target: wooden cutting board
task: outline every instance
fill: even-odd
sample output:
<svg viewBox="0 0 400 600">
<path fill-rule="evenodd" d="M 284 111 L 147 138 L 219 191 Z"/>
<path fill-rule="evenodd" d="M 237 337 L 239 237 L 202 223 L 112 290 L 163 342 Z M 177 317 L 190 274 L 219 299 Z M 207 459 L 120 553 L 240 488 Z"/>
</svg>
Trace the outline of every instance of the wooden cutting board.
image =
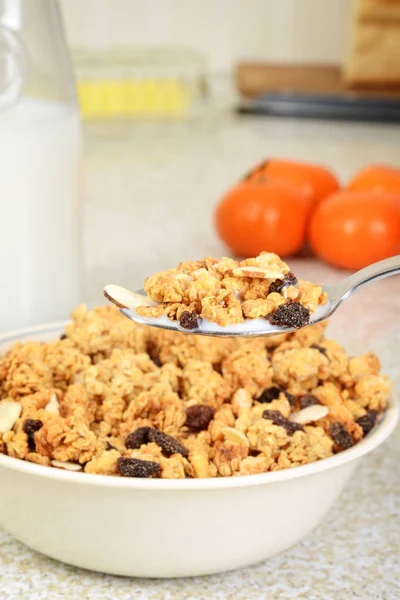
<svg viewBox="0 0 400 600">
<path fill-rule="evenodd" d="M 268 63 L 244 62 L 237 66 L 235 75 L 237 88 L 241 95 L 247 98 L 254 98 L 264 93 L 285 92 L 304 94 L 317 94 L 344 97 L 377 98 L 400 99 L 400 88 L 375 88 L 351 89 L 345 86 L 341 76 L 341 67 L 334 65 L 311 65 L 307 64 L 291 65 L 284 65 Z"/>
</svg>

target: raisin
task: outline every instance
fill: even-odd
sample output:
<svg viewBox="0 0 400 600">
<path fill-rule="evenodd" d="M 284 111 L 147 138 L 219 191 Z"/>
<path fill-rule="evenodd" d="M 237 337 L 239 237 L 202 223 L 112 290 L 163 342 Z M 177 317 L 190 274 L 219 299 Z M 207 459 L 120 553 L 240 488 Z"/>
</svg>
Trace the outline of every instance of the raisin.
<svg viewBox="0 0 400 600">
<path fill-rule="evenodd" d="M 265 388 L 262 393 L 258 399 L 259 402 L 264 403 L 269 403 L 276 399 L 278 399 L 281 391 L 280 387 L 272 386 L 271 387 Z"/>
<path fill-rule="evenodd" d="M 377 416 L 377 411 L 373 410 L 369 410 L 367 414 L 362 416 L 355 421 L 361 426 L 364 436 L 368 434 L 371 431 L 375 424 Z"/>
<path fill-rule="evenodd" d="M 64 333 L 62 333 L 59 338 L 60 341 L 61 339 L 61 341 L 66 339 L 67 337 L 68 336 Z"/>
<path fill-rule="evenodd" d="M 127 477 L 146 478 L 154 477 L 155 476 L 159 476 L 161 472 L 161 468 L 159 464 L 155 462 L 144 460 L 126 457 L 120 457 L 117 462 L 118 464 L 118 470 L 121 476 Z"/>
<path fill-rule="evenodd" d="M 284 424 L 284 427 L 286 430 L 289 436 L 291 436 L 297 431 L 304 431 L 304 427 L 301 424 L 288 421 L 287 422 L 285 426 Z"/>
<path fill-rule="evenodd" d="M 311 394 L 306 394 L 301 397 L 300 402 L 300 406 L 302 409 L 314 405 L 320 404 L 320 403 L 317 397 Z"/>
<path fill-rule="evenodd" d="M 149 440 L 149 435 L 150 427 L 146 426 L 143 426 L 130 433 L 125 440 L 125 444 L 126 448 L 131 449 L 136 449 L 140 448 L 142 444 L 147 444 Z"/>
<path fill-rule="evenodd" d="M 323 347 L 319 345 L 315 344 L 313 344 L 309 347 L 317 350 L 325 356 L 327 357 L 327 350 Z"/>
<path fill-rule="evenodd" d="M 282 280 L 279 279 L 272 282 L 269 287 L 268 294 L 275 293 L 281 293 L 281 290 L 282 292 L 284 286 L 283 284 L 283 280 Z"/>
<path fill-rule="evenodd" d="M 190 330 L 197 328 L 198 328 L 199 324 L 198 323 L 198 316 L 196 312 L 183 311 L 179 322 L 181 327 Z"/>
<path fill-rule="evenodd" d="M 293 423 L 287 420 L 279 411 L 271 410 L 265 410 L 262 415 L 263 419 L 268 419 L 272 421 L 274 425 L 280 426 L 284 428 L 288 434 L 288 435 L 292 436 L 295 431 L 302 431 L 304 430 L 303 426 L 297 423 Z"/>
<path fill-rule="evenodd" d="M 338 422 L 333 422 L 330 426 L 329 430 L 332 438 L 337 447 L 338 447 L 339 451 L 347 449 L 351 447 L 354 443 L 352 437 L 348 431 L 342 423 Z"/>
<path fill-rule="evenodd" d="M 150 357 L 152 361 L 156 366 L 160 368 L 162 367 L 162 363 L 159 358 L 155 356 L 152 356 Z"/>
<path fill-rule="evenodd" d="M 289 402 L 289 403 L 292 407 L 296 402 L 296 400 L 295 396 L 290 393 L 286 391 L 283 391 L 284 394 Z"/>
<path fill-rule="evenodd" d="M 214 411 L 212 407 L 208 405 L 204 404 L 199 404 L 191 406 L 186 409 L 186 421 L 185 425 L 193 431 L 199 431 L 206 430 L 208 426 L 214 415 Z"/>
<path fill-rule="evenodd" d="M 23 426 L 23 431 L 27 434 L 28 440 L 28 445 L 30 452 L 35 452 L 36 448 L 34 438 L 34 433 L 40 429 L 43 425 L 43 422 L 40 420 L 30 419 L 26 419 Z"/>
<path fill-rule="evenodd" d="M 290 302 L 279 306 L 275 312 L 266 317 L 272 325 L 283 327 L 289 327 L 299 329 L 309 324 L 310 318 L 310 312 L 308 309 L 298 302 Z"/>
<path fill-rule="evenodd" d="M 182 455 L 186 458 L 188 457 L 188 449 L 184 446 L 173 437 L 158 430 L 150 428 L 148 434 L 148 438 L 149 442 L 153 442 L 157 444 L 162 450 L 166 456 L 170 456 L 173 454 L 178 453 Z"/>
<path fill-rule="evenodd" d="M 286 274 L 284 278 L 273 281 L 270 285 L 268 293 L 281 293 L 284 287 L 291 286 L 298 286 L 298 281 L 294 274 L 290 270 L 290 272 Z"/>
<path fill-rule="evenodd" d="M 265 419 L 271 420 L 272 421 L 274 425 L 285 427 L 288 421 L 287 420 L 279 411 L 275 410 L 266 410 L 262 413 L 262 417 Z"/>
</svg>

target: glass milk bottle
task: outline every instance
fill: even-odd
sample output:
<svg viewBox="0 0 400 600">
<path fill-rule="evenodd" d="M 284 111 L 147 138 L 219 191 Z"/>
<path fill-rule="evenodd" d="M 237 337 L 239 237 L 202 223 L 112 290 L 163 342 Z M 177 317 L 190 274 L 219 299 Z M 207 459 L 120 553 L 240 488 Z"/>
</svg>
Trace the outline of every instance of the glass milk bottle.
<svg viewBox="0 0 400 600">
<path fill-rule="evenodd" d="M 80 281 L 80 231 L 79 214 L 81 167 L 81 130 L 73 78 L 61 22 L 57 0 L 0 0 L 0 249 L 1 253 L 0 270 L 1 293 L 0 302 L 0 332 L 35 324 L 66 319 L 73 308 L 81 300 Z"/>
</svg>

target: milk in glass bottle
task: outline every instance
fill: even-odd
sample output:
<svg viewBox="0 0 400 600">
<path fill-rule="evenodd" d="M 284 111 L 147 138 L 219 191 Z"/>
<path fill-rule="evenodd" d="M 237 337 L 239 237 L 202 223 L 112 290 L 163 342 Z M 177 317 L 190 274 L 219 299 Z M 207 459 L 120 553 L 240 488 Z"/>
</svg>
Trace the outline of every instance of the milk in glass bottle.
<svg viewBox="0 0 400 600">
<path fill-rule="evenodd" d="M 79 212 L 81 169 L 81 131 L 73 78 L 61 22 L 57 0 L 0 0 L 0 248 L 1 252 L 0 269 L 1 294 L 0 299 L 0 332 L 45 322 L 66 319 L 73 308 L 81 300 L 80 279 L 80 231 Z"/>
</svg>

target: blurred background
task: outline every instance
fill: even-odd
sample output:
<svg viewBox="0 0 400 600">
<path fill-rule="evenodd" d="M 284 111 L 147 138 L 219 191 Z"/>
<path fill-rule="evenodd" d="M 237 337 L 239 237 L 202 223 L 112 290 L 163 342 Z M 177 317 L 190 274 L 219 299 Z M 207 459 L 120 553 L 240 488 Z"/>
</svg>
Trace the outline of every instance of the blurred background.
<svg viewBox="0 0 400 600">
<path fill-rule="evenodd" d="M 113 47 L 143 45 L 183 46 L 202 54 L 213 71 L 225 73 L 231 71 L 239 61 L 246 59 L 285 62 L 322 62 L 337 63 L 342 60 L 351 9 L 351 0 L 339 0 L 329 2 L 314 0 L 250 0 L 245 3 L 238 0 L 150 0 L 145 3 L 135 0 L 61 0 L 68 40 L 72 48 L 84 48 L 90 50 L 107 50 Z"/>
<path fill-rule="evenodd" d="M 254 232 L 243 216 L 244 237 L 287 257 L 297 276 L 327 283 L 344 277 L 347 271 L 400 252 L 400 137 L 400 0 L 247 0 L 60 0 L 0 0 L 1 28 L 0 147 L 2 182 L 0 191 L 7 208 L 0 231 L 8 266 L 3 265 L 3 280 L 9 286 L 14 312 L 11 318 L 4 303 L 2 330 L 65 316 L 81 299 L 92 306 L 103 302 L 102 289 L 106 283 L 117 283 L 134 289 L 140 287 L 145 276 L 183 261 L 208 255 L 247 254 L 236 242 L 234 227 L 229 219 L 215 224 L 215 212 L 220 202 L 239 190 L 246 202 L 254 197 L 252 185 L 257 185 L 261 201 L 268 208 L 272 191 L 260 181 L 240 183 L 244 175 L 265 159 L 278 161 L 278 170 L 299 197 L 327 176 L 334 185 L 325 194 L 341 193 L 334 216 L 312 217 L 324 194 L 307 200 L 314 212 L 305 214 L 300 243 L 281 248 L 279 240 L 294 240 L 292 226 L 299 218 L 291 206 L 278 205 L 282 215 L 262 218 Z M 361 297 L 367 312 L 385 297 L 387 313 L 399 309 L 398 296 L 391 293 L 399 282 L 390 279 L 349 301 L 357 309 Z M 374 327 L 390 329 L 386 316 L 380 310 L 373 315 Z M 344 331 L 353 321 L 351 309 L 336 321 Z M 352 193 L 361 191 L 368 211 L 355 206 Z M 313 240 L 306 232 L 311 219 L 315 220 Z M 276 221 L 275 231 L 263 231 L 266 222 Z M 349 231 L 357 231 L 350 241 L 345 239 Z M 360 213 L 372 215 L 367 223 Z"/>
</svg>

